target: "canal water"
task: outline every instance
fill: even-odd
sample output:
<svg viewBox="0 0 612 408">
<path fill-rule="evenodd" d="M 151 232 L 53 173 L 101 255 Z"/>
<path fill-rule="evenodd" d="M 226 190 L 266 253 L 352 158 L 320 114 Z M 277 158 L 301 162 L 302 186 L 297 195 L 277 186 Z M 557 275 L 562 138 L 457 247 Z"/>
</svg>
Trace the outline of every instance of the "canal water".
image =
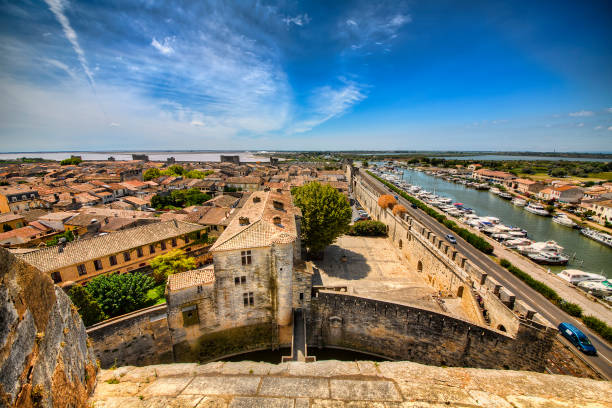
<svg viewBox="0 0 612 408">
<path fill-rule="evenodd" d="M 606 246 L 581 235 L 579 230 L 570 228 L 554 223 L 550 217 L 544 217 L 529 213 L 522 208 L 513 205 L 509 200 L 505 200 L 488 191 L 481 191 L 470 188 L 413 170 L 404 170 L 404 180 L 411 184 L 417 185 L 430 192 L 451 198 L 455 202 L 461 202 L 466 207 L 472 208 L 478 216 L 493 216 L 499 218 L 503 224 L 510 226 L 518 226 L 528 231 L 528 238 L 537 241 L 553 240 L 564 247 L 564 252 L 572 256 L 572 258 L 567 266 L 550 266 L 551 271 L 558 272 L 564 269 L 578 269 L 604 275 L 612 279 L 612 249 Z"/>
<path fill-rule="evenodd" d="M 349 350 L 332 348 L 320 348 L 312 347 L 308 349 L 308 356 L 316 356 L 316 361 L 325 360 L 354 361 L 388 361 L 387 359 L 369 354 Z M 224 361 L 246 361 L 265 362 L 275 364 L 281 363 L 282 357 L 291 355 L 291 348 L 282 348 L 277 350 L 261 350 L 235 355 L 221 360 Z"/>
</svg>

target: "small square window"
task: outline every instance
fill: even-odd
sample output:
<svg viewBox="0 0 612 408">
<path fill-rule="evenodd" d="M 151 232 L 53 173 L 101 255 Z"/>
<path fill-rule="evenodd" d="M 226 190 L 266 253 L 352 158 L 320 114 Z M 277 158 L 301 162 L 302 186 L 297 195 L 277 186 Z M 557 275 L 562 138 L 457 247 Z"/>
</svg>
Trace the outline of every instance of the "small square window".
<svg viewBox="0 0 612 408">
<path fill-rule="evenodd" d="M 251 255 L 251 251 L 249 250 L 245 251 L 241 251 L 242 265 L 250 265 L 252 262 Z"/>
<path fill-rule="evenodd" d="M 51 272 L 51 277 L 54 283 L 57 283 L 55 284 L 62 282 L 62 278 L 60 272 L 55 271 L 57 272 Z"/>
<path fill-rule="evenodd" d="M 109 258 L 109 262 L 111 266 L 117 265 L 117 259 L 115 255 L 111 255 Z"/>
<path fill-rule="evenodd" d="M 138 257 L 142 257 L 143 255 L 143 251 L 142 247 L 139 247 L 135 250 L 137 251 L 137 255 Z"/>
<path fill-rule="evenodd" d="M 161 241 L 160 245 L 161 247 L 162 252 L 164 250 L 166 250 L 166 243 L 165 241 Z"/>
<path fill-rule="evenodd" d="M 101 260 L 94 260 L 94 266 L 96 271 L 103 269 L 102 263 Z"/>
<path fill-rule="evenodd" d="M 190 239 L 188 235 L 187 234 L 184 238 L 185 245 L 186 244 L 190 242 Z"/>
<path fill-rule="evenodd" d="M 153 244 L 151 245 L 149 245 L 149 250 L 151 254 L 155 253 L 155 245 Z"/>
<path fill-rule="evenodd" d="M 183 321 L 183 325 L 186 326 L 194 325 L 199 323 L 199 319 L 197 307 L 194 304 L 193 306 L 189 306 L 182 309 Z"/>
<path fill-rule="evenodd" d="M 123 253 L 124 261 L 126 261 L 126 262 L 131 260 L 131 257 L 129 252 L 125 252 Z"/>
<path fill-rule="evenodd" d="M 87 274 L 86 267 L 84 264 L 81 264 L 77 266 L 77 268 L 79 276 L 82 276 Z"/>
<path fill-rule="evenodd" d="M 241 284 L 246 284 L 246 276 L 242 276 L 240 279 Z"/>
<path fill-rule="evenodd" d="M 239 277 L 235 277 L 235 285 L 239 285 L 240 283 L 240 279 Z"/>
<path fill-rule="evenodd" d="M 302 301 L 304 300 L 304 293 L 299 293 L 299 300 Z"/>
<path fill-rule="evenodd" d="M 177 246 L 177 242 L 175 238 L 172 238 L 171 242 L 172 246 L 172 247 L 176 247 Z"/>
</svg>

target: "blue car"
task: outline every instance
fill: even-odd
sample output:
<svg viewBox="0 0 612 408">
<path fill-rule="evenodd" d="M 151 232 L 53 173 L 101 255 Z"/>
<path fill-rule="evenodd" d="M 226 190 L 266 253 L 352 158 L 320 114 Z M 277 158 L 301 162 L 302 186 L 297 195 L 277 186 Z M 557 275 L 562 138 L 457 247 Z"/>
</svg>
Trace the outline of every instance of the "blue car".
<svg viewBox="0 0 612 408">
<path fill-rule="evenodd" d="M 592 355 L 597 355 L 597 351 L 588 338 L 584 333 L 570 323 L 562 323 L 557 327 L 560 333 L 580 350 L 584 353 Z"/>
</svg>

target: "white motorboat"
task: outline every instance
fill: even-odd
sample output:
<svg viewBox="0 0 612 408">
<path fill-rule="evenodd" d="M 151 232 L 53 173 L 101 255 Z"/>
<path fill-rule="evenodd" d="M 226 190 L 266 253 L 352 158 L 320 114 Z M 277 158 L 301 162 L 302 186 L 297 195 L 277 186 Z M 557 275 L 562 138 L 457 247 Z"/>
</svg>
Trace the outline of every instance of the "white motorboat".
<svg viewBox="0 0 612 408">
<path fill-rule="evenodd" d="M 517 249 L 529 246 L 533 244 L 534 242 L 526 238 L 514 238 L 516 239 L 511 239 L 504 242 L 503 244 L 508 247 L 512 249 Z"/>
<path fill-rule="evenodd" d="M 527 203 L 528 202 L 524 199 L 518 198 L 520 197 L 516 197 L 510 202 L 515 205 L 520 207 L 524 207 Z"/>
<path fill-rule="evenodd" d="M 550 252 L 546 251 L 543 251 L 539 253 L 529 253 L 527 256 L 533 261 L 539 264 L 554 265 L 566 265 L 569 261 L 569 257 L 559 253 Z"/>
<path fill-rule="evenodd" d="M 492 187 L 489 191 L 494 194 L 499 194 L 501 191 L 496 187 Z"/>
<path fill-rule="evenodd" d="M 536 242 L 526 247 L 524 247 L 519 250 L 522 254 L 539 253 L 543 252 L 560 253 L 565 249 L 554 241 L 550 240 L 545 242 Z"/>
<path fill-rule="evenodd" d="M 590 281 L 595 281 L 600 282 L 606 280 L 605 276 L 593 273 L 585 272 L 580 270 L 572 269 L 567 269 L 560 272 L 557 276 L 566 281 L 572 284 L 576 285 L 581 282 Z"/>
<path fill-rule="evenodd" d="M 608 234 L 601 232 L 588 228 L 584 228 L 580 230 L 581 234 L 582 234 L 594 240 L 610 247 L 612 247 L 612 236 Z"/>
<path fill-rule="evenodd" d="M 549 212 L 540 204 L 534 202 L 530 202 L 527 206 L 524 207 L 525 210 L 531 213 L 543 216 L 548 216 Z"/>
<path fill-rule="evenodd" d="M 562 213 L 560 213 L 552 217 L 552 221 L 558 224 L 568 227 L 573 228 L 577 227 L 577 224 L 569 218 L 566 214 Z"/>
<path fill-rule="evenodd" d="M 577 284 L 579 288 L 595 296 L 600 297 L 606 297 L 612 295 L 612 282 L 606 280 L 603 281 L 584 281 Z"/>
<path fill-rule="evenodd" d="M 508 200 L 512 199 L 512 195 L 506 192 L 501 192 L 497 195 L 500 197 Z"/>
</svg>

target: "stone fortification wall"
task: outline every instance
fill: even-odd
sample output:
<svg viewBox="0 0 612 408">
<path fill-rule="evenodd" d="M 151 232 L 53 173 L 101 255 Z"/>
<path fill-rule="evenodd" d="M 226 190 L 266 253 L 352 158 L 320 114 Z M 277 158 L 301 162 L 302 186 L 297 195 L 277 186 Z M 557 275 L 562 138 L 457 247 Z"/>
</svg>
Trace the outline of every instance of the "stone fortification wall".
<svg viewBox="0 0 612 408">
<path fill-rule="evenodd" d="M 378 195 L 366 177 L 358 174 L 352 183 L 356 196 L 361 204 L 369 211 L 373 218 L 380 220 L 389 226 L 389 238 L 402 253 L 410 265 L 423 274 L 433 286 L 444 293 L 456 296 L 470 296 L 470 300 L 463 299 L 462 304 L 467 315 L 474 318 L 474 322 L 515 336 L 519 330 L 520 323 L 526 320 L 528 324 L 549 326 L 550 330 L 554 330 L 542 317 L 522 303 L 518 308 L 515 295 L 492 278 L 484 271 L 473 264 L 442 237 L 439 237 L 415 219 L 406 214 L 400 217 L 393 215 L 391 211 L 381 209 L 377 204 Z M 479 298 L 489 321 L 488 323 L 481 318 L 483 312 L 476 303 Z M 476 305 L 470 309 L 470 304 Z"/>
<path fill-rule="evenodd" d="M 317 295 L 312 298 L 308 334 L 308 346 L 334 346 L 365 351 L 394 359 L 414 361 L 429 364 L 448 366 L 463 366 L 487 368 L 498 368 L 543 371 L 545 361 L 542 357 L 550 349 L 555 333 L 543 326 L 525 324 L 520 326 L 515 337 L 446 315 L 395 303 L 369 299 L 332 291 L 318 291 Z"/>
<path fill-rule="evenodd" d="M 41 407 L 84 407 L 95 383 L 97 368 L 93 349 L 88 343 L 84 325 L 76 309 L 63 291 L 54 285 L 50 278 L 26 263 L 17 259 L 5 249 L 0 248 L 0 406 Z"/>
<path fill-rule="evenodd" d="M 173 362 L 172 344 L 167 319 L 166 304 L 154 306 L 108 320 L 89 327 L 87 331 L 101 365 L 104 369 L 113 366 L 136 365 L 146 365 Z"/>
</svg>

